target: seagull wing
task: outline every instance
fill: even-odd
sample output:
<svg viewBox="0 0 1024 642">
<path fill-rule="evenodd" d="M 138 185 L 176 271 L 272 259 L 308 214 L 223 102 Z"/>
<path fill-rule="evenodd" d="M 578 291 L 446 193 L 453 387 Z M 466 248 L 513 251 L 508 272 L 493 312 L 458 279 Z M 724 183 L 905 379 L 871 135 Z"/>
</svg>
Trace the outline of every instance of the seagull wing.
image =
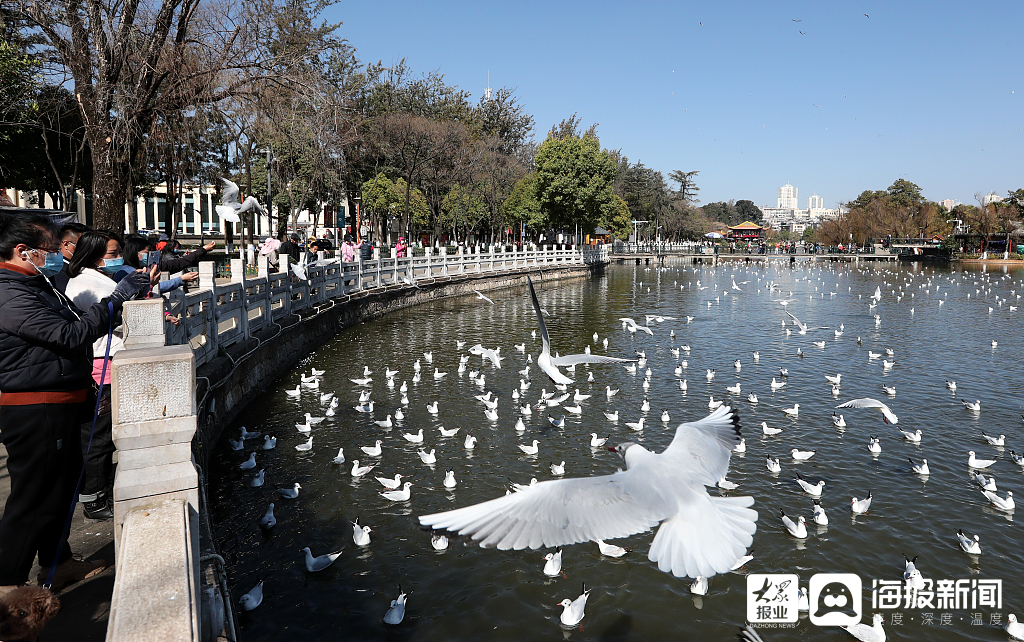
<svg viewBox="0 0 1024 642">
<path fill-rule="evenodd" d="M 217 205 L 215 208 L 218 215 L 226 221 L 236 223 L 240 222 L 240 218 L 233 207 L 226 205 Z"/>
<path fill-rule="evenodd" d="M 647 531 L 674 513 L 675 506 L 670 493 L 673 489 L 663 488 L 661 493 L 652 493 L 651 483 L 635 470 L 628 470 L 605 476 L 546 481 L 538 483 L 519 492 L 461 509 L 419 517 L 422 525 L 470 536 L 485 547 L 492 546 L 502 550 L 558 546 L 599 539 L 613 539 Z"/>
<path fill-rule="evenodd" d="M 542 337 L 543 352 L 550 354 L 550 342 L 548 333 L 537 297 L 536 296 L 532 281 L 528 276 L 527 278 L 533 307 L 537 317 L 539 327 Z"/>
<path fill-rule="evenodd" d="M 721 406 L 708 416 L 698 421 L 684 423 L 679 426 L 673 440 L 662 455 L 673 460 L 680 466 L 685 466 L 688 473 L 693 480 L 706 486 L 715 486 L 719 480 L 726 476 L 732 451 L 742 438 L 738 415 L 731 407 Z"/>
<path fill-rule="evenodd" d="M 264 209 L 254 196 L 249 196 L 243 202 L 238 210 L 238 213 L 246 212 L 251 210 L 258 214 L 264 214 Z"/>
<path fill-rule="evenodd" d="M 221 199 L 221 203 L 234 209 L 239 205 L 238 197 L 239 193 L 239 188 L 235 183 L 225 178 L 222 178 L 223 189 Z"/>
<path fill-rule="evenodd" d="M 573 355 L 567 355 L 551 358 L 552 365 L 564 367 L 565 366 L 588 363 L 608 363 L 631 362 L 636 362 L 636 359 L 628 359 L 589 354 L 575 354 Z"/>
<path fill-rule="evenodd" d="M 859 398 L 847 402 L 836 407 L 839 408 L 869 408 L 877 410 L 882 413 L 888 422 L 892 424 L 898 424 L 898 419 L 888 406 L 882 402 L 872 398 Z"/>
<path fill-rule="evenodd" d="M 493 301 L 487 297 L 485 296 L 477 290 L 473 290 L 478 296 L 481 299 L 485 300 L 493 305 Z"/>
<path fill-rule="evenodd" d="M 292 264 L 292 271 L 295 275 L 295 276 L 301 280 L 308 280 L 305 270 L 303 266 L 299 264 Z"/>
<path fill-rule="evenodd" d="M 806 325 L 801 322 L 798 318 L 787 310 L 786 309 L 786 314 L 790 316 L 796 324 L 796 325 L 802 329 L 806 330 Z"/>
<path fill-rule="evenodd" d="M 541 482 L 523 491 L 469 507 L 419 518 L 422 525 L 454 531 L 481 541 L 481 546 L 494 546 L 503 550 L 556 546 L 599 539 L 613 539 L 648 530 L 664 520 L 650 547 L 649 559 L 658 563 L 660 569 L 678 576 L 708 576 L 727 571 L 751 542 L 758 513 L 748 508 L 754 503 L 751 497 L 724 498 L 708 496 L 702 485 L 722 468 L 720 450 L 729 448 L 733 412 L 719 412 L 702 421 L 684 424 L 667 451 L 659 456 L 638 446 L 627 449 L 628 470 L 606 476 Z"/>
</svg>

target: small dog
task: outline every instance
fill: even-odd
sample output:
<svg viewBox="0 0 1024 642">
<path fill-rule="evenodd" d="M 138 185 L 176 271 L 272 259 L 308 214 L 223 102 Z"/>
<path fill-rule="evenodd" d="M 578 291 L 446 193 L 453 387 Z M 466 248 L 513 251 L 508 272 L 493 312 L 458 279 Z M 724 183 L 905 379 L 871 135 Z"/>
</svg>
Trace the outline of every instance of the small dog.
<svg viewBox="0 0 1024 642">
<path fill-rule="evenodd" d="M 60 600 L 48 590 L 37 586 L 22 586 L 0 597 L 0 640 L 7 641 L 22 640 L 28 642 L 35 642 L 44 627 L 60 610 Z"/>
</svg>

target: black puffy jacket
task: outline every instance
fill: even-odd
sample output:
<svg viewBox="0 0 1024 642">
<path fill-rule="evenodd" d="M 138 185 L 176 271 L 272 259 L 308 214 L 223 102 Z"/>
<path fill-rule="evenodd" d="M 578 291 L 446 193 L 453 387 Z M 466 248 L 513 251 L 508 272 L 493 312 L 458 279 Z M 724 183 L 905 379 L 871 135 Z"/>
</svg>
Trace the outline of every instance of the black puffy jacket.
<svg viewBox="0 0 1024 642">
<path fill-rule="evenodd" d="M 95 340 L 107 334 L 109 322 L 107 298 L 84 312 L 71 309 L 73 304 L 58 296 L 41 275 L 29 275 L 9 264 L 0 264 L 0 392 L 72 391 L 86 388 L 92 384 L 92 345 Z"/>
<path fill-rule="evenodd" d="M 165 272 L 171 274 L 183 271 L 198 264 L 208 253 L 204 248 L 200 248 L 183 256 L 176 256 L 170 253 L 162 254 L 159 268 L 161 272 Z"/>
</svg>

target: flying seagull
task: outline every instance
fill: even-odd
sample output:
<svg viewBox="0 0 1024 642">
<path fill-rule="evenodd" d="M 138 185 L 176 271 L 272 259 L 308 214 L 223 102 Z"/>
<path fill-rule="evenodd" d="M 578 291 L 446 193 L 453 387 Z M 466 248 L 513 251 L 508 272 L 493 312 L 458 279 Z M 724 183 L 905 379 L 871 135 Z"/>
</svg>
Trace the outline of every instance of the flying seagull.
<svg viewBox="0 0 1024 642">
<path fill-rule="evenodd" d="M 569 385 L 574 381 L 558 371 L 559 366 L 569 366 L 584 363 L 605 363 L 630 362 L 636 360 L 587 354 L 580 354 L 552 357 L 550 353 L 550 341 L 539 303 L 531 280 L 528 275 L 527 279 L 532 302 L 537 317 L 542 339 L 542 352 L 537 358 L 537 366 L 557 384 Z"/>
<path fill-rule="evenodd" d="M 711 497 L 706 491 L 727 475 L 731 451 L 742 439 L 737 414 L 726 405 L 700 421 L 681 423 L 671 444 L 661 453 L 655 453 L 628 441 L 610 449 L 622 456 L 627 470 L 604 476 L 544 481 L 502 497 L 456 510 L 419 517 L 420 525 L 470 536 L 484 546 L 503 550 L 559 546 L 586 541 L 620 538 L 647 531 L 661 524 L 650 547 L 649 559 L 677 577 L 710 576 L 728 571 L 751 543 L 758 516 L 751 497 Z"/>
<path fill-rule="evenodd" d="M 252 196 L 247 197 L 241 204 L 238 199 L 239 193 L 239 188 L 234 182 L 222 177 L 223 191 L 221 199 L 222 204 L 215 206 L 217 214 L 226 221 L 236 223 L 240 222 L 240 214 L 247 212 L 251 210 L 259 214 L 263 214 L 264 210 L 257 200 Z"/>
<path fill-rule="evenodd" d="M 875 410 L 881 413 L 885 422 L 894 425 L 898 424 L 898 418 L 887 405 L 882 402 L 872 398 L 859 398 L 847 402 L 836 407 L 838 408 L 867 408 Z"/>
<path fill-rule="evenodd" d="M 473 292 L 476 293 L 478 299 L 487 301 L 489 303 L 493 305 L 494 302 L 492 300 L 485 296 L 477 290 L 474 289 Z"/>
</svg>

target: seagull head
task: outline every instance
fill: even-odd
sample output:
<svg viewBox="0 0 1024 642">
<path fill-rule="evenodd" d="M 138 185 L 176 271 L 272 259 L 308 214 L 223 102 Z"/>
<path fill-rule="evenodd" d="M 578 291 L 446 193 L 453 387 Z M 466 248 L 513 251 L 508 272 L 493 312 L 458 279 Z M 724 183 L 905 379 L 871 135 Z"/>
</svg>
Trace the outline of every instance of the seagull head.
<svg viewBox="0 0 1024 642">
<path fill-rule="evenodd" d="M 631 447 L 638 445 L 634 442 L 623 442 L 615 446 L 609 447 L 609 451 L 617 454 L 625 460 L 627 450 Z"/>
</svg>

